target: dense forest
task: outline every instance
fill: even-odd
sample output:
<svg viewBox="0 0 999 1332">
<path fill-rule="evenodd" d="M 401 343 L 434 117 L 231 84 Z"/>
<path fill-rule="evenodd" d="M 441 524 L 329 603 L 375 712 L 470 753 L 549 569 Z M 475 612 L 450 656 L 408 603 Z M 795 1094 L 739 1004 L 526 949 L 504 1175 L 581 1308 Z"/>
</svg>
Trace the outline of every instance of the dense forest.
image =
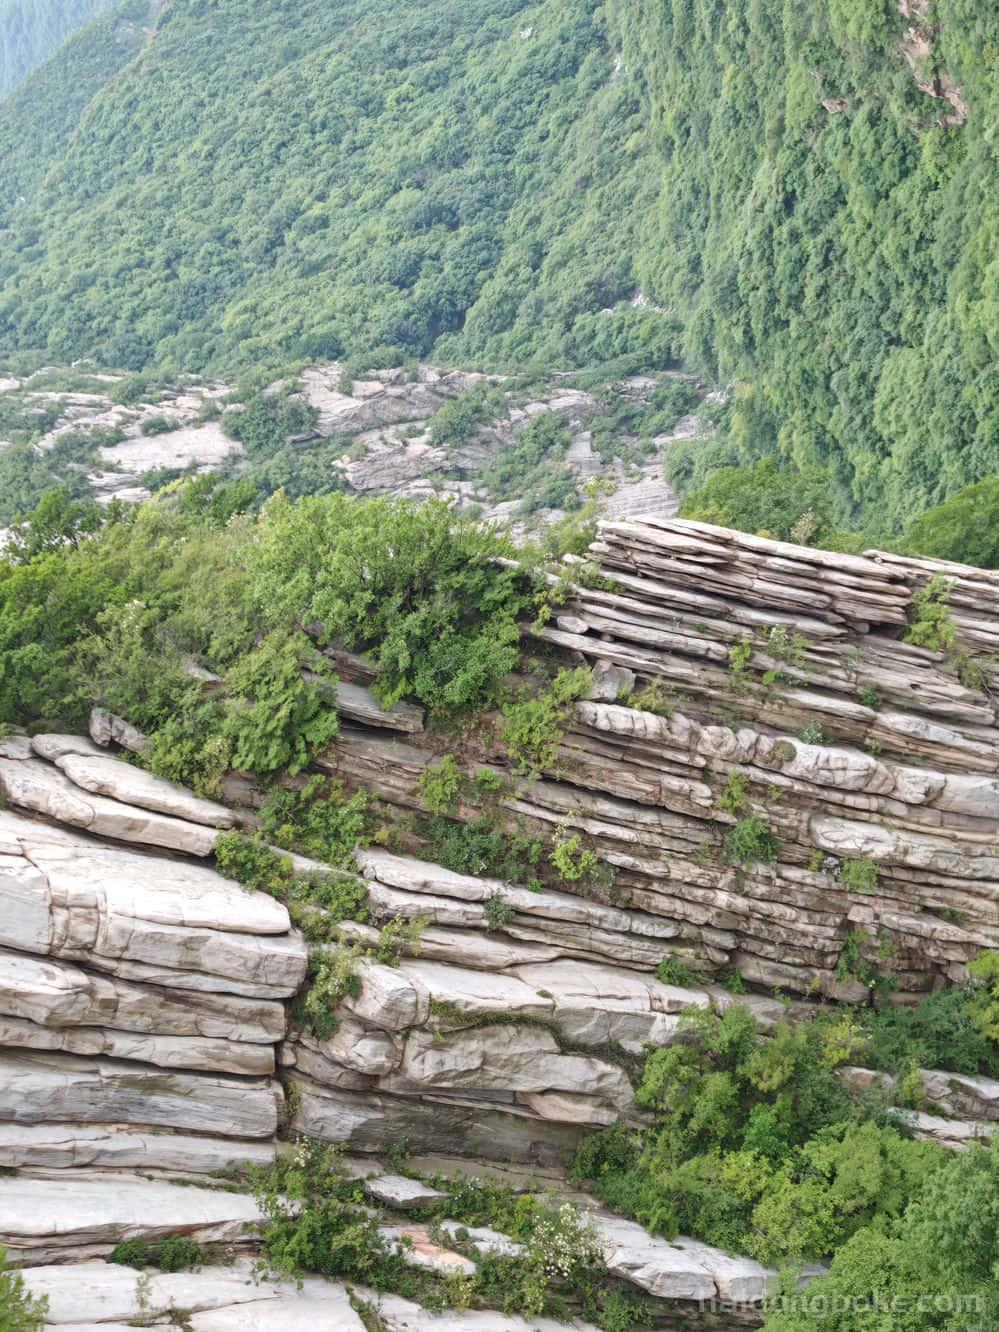
<svg viewBox="0 0 999 1332">
<path fill-rule="evenodd" d="M 898 532 L 930 505 L 999 469 L 993 126 L 999 16 L 967 0 L 918 5 L 919 44 L 890 0 L 767 5 L 738 0 L 540 3 L 352 0 L 340 5 L 177 0 L 163 10 L 146 51 L 127 65 L 146 4 L 124 4 L 79 36 L 85 62 L 68 50 L 0 110 L 4 224 L 0 257 L 0 355 L 91 356 L 127 368 L 225 369 L 353 354 L 384 365 L 415 356 L 496 367 L 685 364 L 732 394 L 715 464 L 776 456 L 800 468 L 823 468 L 841 520 L 877 519 Z M 40 142 L 27 131 L 41 121 L 51 126 Z"/>
<path fill-rule="evenodd" d="M 67 36 L 108 6 L 113 0 L 0 0 L 0 96 L 5 95 L 30 72 L 55 52 Z"/>
</svg>

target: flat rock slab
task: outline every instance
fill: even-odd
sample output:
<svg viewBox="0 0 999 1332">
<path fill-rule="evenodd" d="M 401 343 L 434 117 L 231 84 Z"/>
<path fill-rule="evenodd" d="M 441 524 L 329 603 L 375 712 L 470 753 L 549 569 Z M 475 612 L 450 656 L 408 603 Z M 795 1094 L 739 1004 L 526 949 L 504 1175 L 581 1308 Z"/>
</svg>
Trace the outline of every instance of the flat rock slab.
<svg viewBox="0 0 999 1332">
<path fill-rule="evenodd" d="M 404 1226 L 400 1227 L 382 1226 L 378 1231 L 391 1247 L 398 1250 L 407 1265 L 430 1271 L 443 1276 L 473 1276 L 477 1270 L 474 1262 L 460 1254 L 442 1247 L 431 1239 L 428 1229 L 423 1226 Z"/>
<path fill-rule="evenodd" d="M 275 1082 L 176 1072 L 107 1059 L 88 1059 L 67 1054 L 0 1051 L 0 1119 L 19 1124 L 80 1123 L 170 1128 L 192 1133 L 237 1138 L 271 1138 L 276 1131 L 280 1093 Z"/>
<path fill-rule="evenodd" d="M 30 1294 L 48 1298 L 49 1306 L 47 1325 L 77 1332 L 89 1329 L 111 1332 L 117 1327 L 146 1326 L 149 1319 L 169 1318 L 178 1312 L 188 1318 L 187 1326 L 206 1332 L 332 1332 L 363 1332 L 363 1323 L 351 1307 L 347 1291 L 337 1283 L 319 1278 L 307 1278 L 299 1287 L 291 1283 L 257 1280 L 248 1262 L 191 1273 L 164 1274 L 153 1271 L 143 1272 L 98 1261 L 76 1264 L 32 1268 L 22 1274 Z"/>
<path fill-rule="evenodd" d="M 717 1298 L 750 1303 L 761 1302 L 778 1275 L 753 1260 L 733 1257 L 710 1246 L 682 1236 L 672 1243 L 651 1235 L 636 1223 L 622 1218 L 598 1214 L 592 1218 L 604 1250 L 606 1266 L 611 1273 L 658 1297 L 686 1301 L 703 1301 Z"/>
<path fill-rule="evenodd" d="M 0 1178 L 0 1239 L 15 1262 L 31 1263 L 32 1253 L 60 1251 L 69 1259 L 75 1250 L 92 1250 L 95 1245 L 109 1249 L 126 1239 L 183 1233 L 199 1241 L 237 1240 L 254 1231 L 265 1218 L 251 1198 L 246 1195 L 115 1175 L 88 1175 L 81 1172 L 66 1180 L 21 1175 Z M 73 1317 L 81 1316 L 78 1305 Z"/>
<path fill-rule="evenodd" d="M 446 1198 L 446 1194 L 419 1181 L 403 1176 L 392 1174 L 382 1174 L 365 1180 L 364 1185 L 365 1192 L 373 1199 L 391 1208 L 402 1211 L 424 1207 Z"/>
<path fill-rule="evenodd" d="M 70 826 L 112 839 L 205 857 L 213 853 L 217 831 L 201 824 L 144 809 L 84 790 L 57 768 L 40 760 L 13 760 L 0 758 L 0 790 L 11 804 Z"/>
<path fill-rule="evenodd" d="M 101 1027 L 146 1034 L 168 1034 L 173 1037 L 206 1037 L 235 1042 L 269 1044 L 282 1038 L 286 1026 L 283 1006 L 276 1002 L 223 995 L 176 994 L 159 987 L 139 985 L 116 978 L 90 972 L 76 964 L 0 950 L 0 1015 L 23 1018 L 50 1028 Z"/>
<path fill-rule="evenodd" d="M 468 1156 L 547 1166 L 557 1165 L 565 1153 L 575 1148 L 581 1135 L 580 1130 L 565 1124 L 545 1121 L 512 1106 L 502 1110 L 479 1102 L 446 1101 L 405 1096 L 389 1096 L 328 1087 L 293 1072 L 289 1081 L 297 1090 L 299 1100 L 292 1131 L 328 1142 L 344 1144 L 356 1152 L 381 1152 L 405 1137 L 424 1152 L 459 1152 Z"/>
<path fill-rule="evenodd" d="M 575 1319 L 565 1323 L 546 1318 L 532 1318 L 529 1323 L 517 1316 L 491 1311 L 476 1311 L 466 1310 L 431 1313 L 401 1296 L 389 1295 L 371 1295 L 371 1299 L 385 1328 L 390 1332 L 566 1332 L 567 1328 L 575 1332 L 599 1332 L 593 1325 Z M 364 1297 L 368 1292 L 359 1292 Z"/>
<path fill-rule="evenodd" d="M 79 738 L 54 736 L 33 737 L 32 746 L 35 752 L 51 760 L 77 786 L 91 793 L 214 828 L 232 828 L 236 822 L 235 815 L 223 805 L 202 799 L 183 787 L 100 751 L 89 741 L 83 741 L 98 752 L 82 753 L 64 747 Z M 63 753 L 55 752 L 61 744 Z"/>
<path fill-rule="evenodd" d="M 121 1128 L 68 1122 L 37 1124 L 2 1122 L 0 1126 L 0 1168 L 65 1169 L 87 1168 L 141 1171 L 157 1170 L 198 1174 L 206 1174 L 248 1164 L 267 1167 L 276 1159 L 276 1147 L 272 1140 L 250 1141 L 164 1132 L 130 1130 Z"/>
<path fill-rule="evenodd" d="M 40 955 L 54 954 L 126 977 L 194 989 L 236 993 L 265 999 L 293 995 L 303 980 L 308 958 L 301 936 L 291 932 L 286 907 L 264 894 L 250 892 L 205 866 L 98 843 L 74 833 L 40 824 L 6 811 L 0 811 L 0 946 Z"/>
<path fill-rule="evenodd" d="M 421 733 L 424 728 L 424 710 L 410 704 L 398 702 L 387 708 L 383 707 L 368 687 L 339 680 L 336 687 L 337 710 L 352 720 L 382 728 L 413 734 Z"/>
</svg>

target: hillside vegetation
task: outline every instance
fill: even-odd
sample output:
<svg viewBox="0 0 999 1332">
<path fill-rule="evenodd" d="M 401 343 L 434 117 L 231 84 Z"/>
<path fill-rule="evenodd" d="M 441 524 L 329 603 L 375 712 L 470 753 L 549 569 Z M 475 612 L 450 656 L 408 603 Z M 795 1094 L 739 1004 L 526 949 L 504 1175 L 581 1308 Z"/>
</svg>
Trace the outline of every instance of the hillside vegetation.
<svg viewBox="0 0 999 1332">
<path fill-rule="evenodd" d="M 49 57 L 69 35 L 110 4 L 113 0 L 0 0 L 0 96 L 5 95 L 31 71 Z"/>
<path fill-rule="evenodd" d="M 484 366 L 686 365 L 734 391 L 727 424 L 702 468 L 776 453 L 799 467 L 824 468 L 841 520 L 874 515 L 898 531 L 929 505 L 999 469 L 996 379 L 994 104 L 999 17 L 968 0 L 919 5 L 929 50 L 902 49 L 909 23 L 889 0 L 760 4 L 746 0 L 574 0 L 526 5 L 517 0 L 349 0 L 342 4 L 172 0 L 144 52 L 121 70 L 122 42 L 97 62 L 85 98 L 68 72 L 69 51 L 47 68 L 48 87 L 0 107 L 0 156 L 18 183 L 9 190 L 0 274 L 0 356 L 36 349 L 53 360 L 90 355 L 127 368 L 170 365 L 194 371 L 350 355 L 385 365 L 414 355 Z M 29 120 L 62 125 L 19 166 Z M 122 6 L 102 20 L 133 32 L 146 4 Z"/>
</svg>

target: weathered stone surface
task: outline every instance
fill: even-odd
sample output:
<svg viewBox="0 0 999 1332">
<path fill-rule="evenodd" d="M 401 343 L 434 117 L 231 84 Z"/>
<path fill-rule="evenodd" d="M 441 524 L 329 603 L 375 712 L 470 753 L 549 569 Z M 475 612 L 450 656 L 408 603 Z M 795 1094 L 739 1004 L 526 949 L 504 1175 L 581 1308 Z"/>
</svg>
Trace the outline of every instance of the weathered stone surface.
<svg viewBox="0 0 999 1332">
<path fill-rule="evenodd" d="M 55 767 L 39 761 L 14 761 L 0 758 L 0 791 L 12 805 L 74 827 L 115 840 L 176 851 L 203 857 L 213 853 L 217 833 L 203 825 L 156 813 L 84 791 Z"/>
<path fill-rule="evenodd" d="M 401 969 L 366 960 L 360 963 L 357 972 L 360 984 L 359 993 L 344 1000 L 343 1007 L 360 1019 L 389 1031 L 400 1031 L 425 1021 L 429 1013 L 429 999 Z"/>
<path fill-rule="evenodd" d="M 631 1086 L 621 1069 L 593 1058 L 562 1054 L 553 1034 L 538 1027 L 506 1023 L 441 1033 L 418 1029 L 408 1034 L 399 1071 L 380 1080 L 380 1085 L 386 1092 L 435 1089 L 517 1092 L 541 1092 L 556 1091 L 578 1093 L 600 1099 L 623 1111 L 633 1102 Z"/>
<path fill-rule="evenodd" d="M 621 1218 L 598 1214 L 592 1219 L 604 1248 L 606 1264 L 612 1273 L 659 1297 L 690 1301 L 720 1299 L 742 1302 L 760 1302 L 776 1280 L 777 1274 L 750 1259 L 733 1258 L 719 1250 L 686 1237 L 680 1237 L 672 1243 L 649 1235 L 641 1226 Z"/>
<path fill-rule="evenodd" d="M 268 1139 L 240 1140 L 166 1132 L 146 1132 L 76 1123 L 18 1124 L 0 1121 L 0 1166 L 7 1168 L 64 1169 L 77 1168 L 121 1169 L 145 1172 L 155 1170 L 177 1173 L 210 1173 L 246 1164 L 266 1166 L 275 1160 L 275 1144 Z"/>
<path fill-rule="evenodd" d="M 108 1251 L 121 1241 L 140 1236 L 152 1237 L 181 1232 L 199 1240 L 235 1240 L 257 1227 L 264 1217 L 247 1195 L 116 1175 L 87 1174 L 81 1171 L 64 1180 L 23 1175 L 0 1177 L 0 1238 L 14 1261 L 44 1263 L 49 1253 L 64 1261 L 77 1253 L 92 1254 L 97 1250 Z"/>
<path fill-rule="evenodd" d="M 48 1325 L 78 1332 L 85 1328 L 111 1329 L 134 1325 L 133 1321 L 166 1318 L 179 1314 L 198 1332 L 305 1332 L 363 1332 L 364 1325 L 351 1306 L 347 1292 L 340 1284 L 318 1278 L 307 1278 L 299 1285 L 261 1280 L 253 1274 L 250 1264 L 244 1261 L 229 1267 L 215 1267 L 194 1273 L 144 1273 L 102 1262 L 31 1268 L 23 1274 L 29 1293 L 49 1299 Z"/>
<path fill-rule="evenodd" d="M 265 1081 L 172 1072 L 110 1059 L 87 1059 L 72 1055 L 0 1051 L 0 1119 L 18 1124 L 75 1123 L 157 1126 L 226 1137 L 265 1138 L 272 1136 L 277 1128 L 278 1092 L 275 1084 Z"/>
<path fill-rule="evenodd" d="M 515 1106 L 498 1108 L 480 1100 L 458 1098 L 393 1096 L 377 1093 L 359 1093 L 325 1087 L 293 1072 L 290 1081 L 297 1091 L 298 1104 L 292 1124 L 292 1131 L 364 1152 L 383 1151 L 404 1138 L 428 1152 L 447 1152 L 502 1161 L 554 1165 L 579 1142 L 580 1130 L 569 1125 L 542 1120 Z"/>
<path fill-rule="evenodd" d="M 391 1174 L 379 1174 L 365 1181 L 365 1192 L 376 1201 L 396 1210 L 407 1210 L 427 1206 L 446 1197 L 446 1194 L 419 1181 L 403 1176 Z"/>
<path fill-rule="evenodd" d="M 184 788 L 101 752 L 91 745 L 92 753 L 65 746 L 73 743 L 74 737 L 40 736 L 32 739 L 32 747 L 40 756 L 51 760 L 75 785 L 88 792 L 213 828 L 231 828 L 236 823 L 235 816 L 225 806 L 198 798 Z"/>
<path fill-rule="evenodd" d="M 274 1073 L 274 1047 L 200 1037 L 175 1037 L 108 1030 L 96 1027 L 54 1028 L 41 1026 L 23 1019 L 0 1017 L 0 1046 L 43 1051 L 57 1051 L 86 1056 L 107 1056 L 114 1059 L 140 1061 L 164 1068 L 197 1070 L 258 1076 Z"/>
<path fill-rule="evenodd" d="M 307 1048 L 322 1058 L 361 1074 L 376 1077 L 389 1073 L 397 1067 L 401 1057 L 402 1045 L 385 1032 L 373 1030 L 348 1016 L 341 1016 L 338 1020 L 337 1030 L 329 1039 L 321 1041 L 303 1034 L 297 1034 L 296 1044 Z"/>
<path fill-rule="evenodd" d="M 142 753 L 150 747 L 151 741 L 127 721 L 104 710 L 95 708 L 91 711 L 88 728 L 91 737 L 97 745 L 105 748 L 114 743 L 133 752 Z"/>
<path fill-rule="evenodd" d="M 419 707 L 399 701 L 387 708 L 382 707 L 369 689 L 362 685 L 354 684 L 341 680 L 336 685 L 336 707 L 341 714 L 363 724 L 413 734 L 422 733 L 424 725 L 423 712 Z"/>
<path fill-rule="evenodd" d="M 250 893 L 204 866 L 149 856 L 102 844 L 0 810 L 0 946 L 86 962 L 94 968 L 149 982 L 264 997 L 292 995 L 303 979 L 308 958 L 300 937 L 291 933 L 286 907 L 261 893 Z"/>
<path fill-rule="evenodd" d="M 477 1270 L 473 1261 L 454 1251 L 446 1249 L 432 1240 L 427 1228 L 423 1226 L 383 1226 L 378 1229 L 389 1246 L 399 1252 L 407 1265 L 427 1270 L 442 1276 L 473 1276 Z"/>
<path fill-rule="evenodd" d="M 0 950 L 0 1015 L 25 1018 L 49 1028 L 99 1026 L 140 1033 L 168 1033 L 175 1037 L 195 1036 L 269 1045 L 282 1037 L 286 1028 L 283 1006 L 275 1002 L 224 995 L 177 995 L 161 988 L 142 986 L 85 970 L 80 965 Z"/>
</svg>

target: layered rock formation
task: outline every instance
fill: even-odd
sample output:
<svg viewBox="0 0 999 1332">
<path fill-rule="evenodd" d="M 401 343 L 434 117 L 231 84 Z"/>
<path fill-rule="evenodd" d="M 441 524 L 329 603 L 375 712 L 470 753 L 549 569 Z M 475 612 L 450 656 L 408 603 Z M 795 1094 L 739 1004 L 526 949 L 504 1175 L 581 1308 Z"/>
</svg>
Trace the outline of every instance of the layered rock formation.
<svg viewBox="0 0 999 1332">
<path fill-rule="evenodd" d="M 484 1229 L 452 1243 L 408 1215 L 443 1198 L 456 1171 L 490 1171 L 507 1184 L 568 1194 L 559 1163 L 588 1128 L 643 1121 L 632 1090 L 642 1052 L 680 1038 L 684 1011 L 746 1003 L 766 1031 L 790 1008 L 770 987 L 793 993 L 792 1017 L 819 995 L 866 1003 L 879 976 L 892 981 L 895 1003 L 964 974 L 978 949 L 999 946 L 999 751 L 989 658 L 999 641 L 999 576 L 885 555 L 845 557 L 678 522 L 605 524 L 588 569 L 547 624 L 524 629 L 554 649 L 558 664 L 593 667 L 591 695 L 567 710 L 553 765 L 532 780 L 517 772 L 488 729 L 461 742 L 464 769 L 500 774 L 493 818 L 545 843 L 538 886 L 461 873 L 381 847 L 356 852 L 368 919 L 342 925 L 342 945 L 355 948 L 357 983 L 338 1006 L 336 1031 L 322 1039 L 296 1024 L 286 1003 L 304 984 L 308 952 L 281 903 L 220 877 L 211 858 L 220 831 L 250 824 L 256 794 L 243 773 L 229 776 L 226 805 L 203 800 L 113 755 L 112 744 L 141 752 L 144 740 L 119 719 L 95 713 L 91 737 L 10 735 L 0 747 L 0 1159 L 0 1240 L 52 1301 L 51 1326 L 106 1327 L 176 1309 L 197 1329 L 351 1327 L 358 1315 L 337 1283 L 254 1284 L 244 1265 L 149 1281 L 100 1262 L 121 1239 L 181 1232 L 251 1251 L 262 1214 L 247 1194 L 210 1187 L 210 1173 L 274 1160 L 279 1129 L 347 1147 L 387 1239 L 416 1264 L 460 1274 L 513 1241 Z M 376 795 L 402 846 L 422 851 L 423 775 L 454 740 L 426 730 L 420 708 L 378 704 L 369 666 L 335 647 L 342 732 L 318 766 Z M 733 1299 L 748 1306 L 724 1328 L 754 1323 L 772 1272 L 686 1237 L 670 1244 L 570 1193 L 590 1216 L 610 1273 L 694 1321 L 704 1302 Z M 898 1112 L 916 1133 L 956 1148 L 990 1137 L 999 1118 L 999 1084 L 927 1069 L 923 1110 Z M 403 1300 L 376 1299 L 385 1327 L 521 1332 L 527 1324 L 488 1313 L 435 1324 Z M 939 652 L 902 642 L 929 580 L 945 588 L 950 640 Z M 568 835 L 598 856 L 600 873 L 560 882 L 546 853 Z M 378 927 L 396 919 L 423 923 L 394 966 L 377 959 Z M 692 987 L 663 984 L 654 973 L 670 953 L 691 961 L 704 979 Z M 750 818 L 767 835 L 751 855 L 734 855 L 732 836 Z M 403 1144 L 416 1153 L 404 1178 L 376 1159 Z M 734 967 L 755 991 L 735 998 L 711 978 Z M 465 794 L 443 820 L 457 824 L 483 815 Z M 892 1080 L 857 1067 L 842 1075 L 855 1088 Z"/>
<path fill-rule="evenodd" d="M 42 736 L 5 740 L 0 765 L 0 788 L 13 810 L 0 811 L 0 1105 L 0 1165 L 49 1168 L 78 1165 L 210 1172 L 244 1161 L 271 1161 L 282 1095 L 274 1078 L 275 1046 L 285 1032 L 284 998 L 296 992 L 305 976 L 306 951 L 281 904 L 261 894 L 248 893 L 199 861 L 210 853 L 218 827 L 232 826 L 232 814 L 95 749 L 86 739 Z M 187 853 L 187 858 L 162 854 L 163 848 Z M 61 827 L 28 815 L 60 819 Z"/>
<path fill-rule="evenodd" d="M 510 822 L 550 839 L 556 827 L 581 836 L 613 872 L 615 897 L 647 938 L 645 957 L 632 942 L 626 955 L 637 966 L 654 966 L 663 951 L 678 952 L 709 973 L 736 968 L 750 984 L 864 1002 L 876 975 L 890 976 L 900 998 L 964 976 L 964 965 L 981 949 L 999 945 L 999 730 L 989 677 L 999 634 L 999 575 L 888 555 L 844 556 L 674 520 L 605 524 L 592 552 L 596 565 L 548 625 L 527 632 L 595 671 L 592 698 L 576 703 L 551 768 L 538 780 L 518 780 L 503 803 Z M 419 808 L 419 777 L 437 756 L 428 748 L 347 726 L 328 765 L 341 776 L 405 808 Z M 937 652 L 902 640 L 917 610 L 913 596 L 935 576 L 943 582 L 955 647 Z M 766 822 L 765 854 L 735 857 L 728 840 L 739 821 L 754 815 Z M 478 757 L 503 770 L 502 753 L 484 748 Z"/>
</svg>

